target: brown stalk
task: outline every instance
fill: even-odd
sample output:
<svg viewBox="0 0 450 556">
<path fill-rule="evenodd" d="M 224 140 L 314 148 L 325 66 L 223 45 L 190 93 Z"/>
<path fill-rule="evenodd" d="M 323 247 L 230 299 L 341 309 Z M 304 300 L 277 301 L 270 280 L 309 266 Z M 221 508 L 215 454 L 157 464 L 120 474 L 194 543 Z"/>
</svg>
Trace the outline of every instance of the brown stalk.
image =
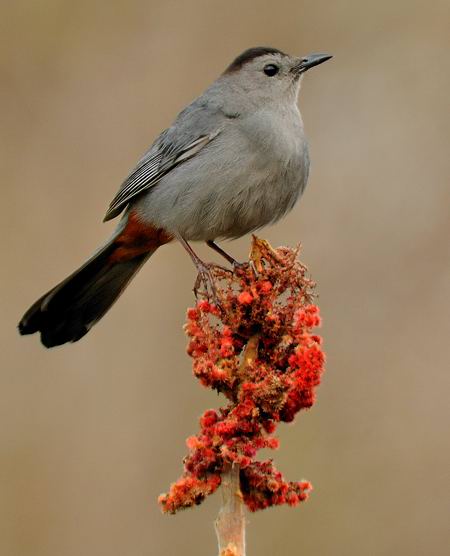
<svg viewBox="0 0 450 556">
<path fill-rule="evenodd" d="M 222 495 L 222 505 L 215 523 L 215 528 L 218 541 L 219 556 L 245 556 L 245 520 L 243 500 L 242 494 L 240 488 L 240 467 L 236 464 L 230 464 L 222 475 L 221 489 Z M 249 338 L 243 354 L 242 362 L 239 369 L 239 378 L 243 377 L 248 366 L 252 365 L 256 358 L 258 350 L 259 334 L 256 334 Z"/>
<path fill-rule="evenodd" d="M 240 487 L 240 470 L 239 465 L 234 464 L 230 464 L 228 468 L 222 475 L 221 491 L 222 493 L 222 505 L 215 523 L 215 528 L 218 541 L 219 556 L 245 556 L 245 520 L 243 502 Z"/>
</svg>

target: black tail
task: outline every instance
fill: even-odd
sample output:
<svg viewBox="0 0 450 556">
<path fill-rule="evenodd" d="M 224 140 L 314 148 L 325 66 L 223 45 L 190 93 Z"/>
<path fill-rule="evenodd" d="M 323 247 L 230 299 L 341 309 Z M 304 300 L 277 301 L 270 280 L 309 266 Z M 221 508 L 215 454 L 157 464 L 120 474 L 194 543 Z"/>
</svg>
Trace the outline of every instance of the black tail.
<svg viewBox="0 0 450 556">
<path fill-rule="evenodd" d="M 22 318 L 19 324 L 19 330 L 21 334 L 32 334 L 40 331 L 42 344 L 48 348 L 70 342 L 75 342 L 84 336 L 97 321 L 101 319 L 114 303 L 140 268 L 154 251 L 142 253 L 131 259 L 115 262 L 113 255 L 117 247 L 113 239 L 80 268 L 34 303 Z"/>
</svg>

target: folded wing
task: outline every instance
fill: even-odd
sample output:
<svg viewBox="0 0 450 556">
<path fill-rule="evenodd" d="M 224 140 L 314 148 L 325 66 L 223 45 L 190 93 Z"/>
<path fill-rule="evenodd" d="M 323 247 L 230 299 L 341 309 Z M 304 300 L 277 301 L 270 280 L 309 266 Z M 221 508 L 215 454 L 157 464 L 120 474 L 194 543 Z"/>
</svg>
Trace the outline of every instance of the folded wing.
<svg viewBox="0 0 450 556">
<path fill-rule="evenodd" d="M 150 150 L 141 160 L 122 185 L 119 191 L 112 201 L 105 216 L 104 221 L 111 220 L 120 214 L 129 203 L 133 199 L 159 182 L 164 175 L 180 164 L 194 156 L 204 147 L 218 135 L 218 132 L 201 135 L 195 139 L 187 142 L 185 144 L 174 146 L 173 143 L 166 141 L 167 129 L 158 139 Z"/>
</svg>

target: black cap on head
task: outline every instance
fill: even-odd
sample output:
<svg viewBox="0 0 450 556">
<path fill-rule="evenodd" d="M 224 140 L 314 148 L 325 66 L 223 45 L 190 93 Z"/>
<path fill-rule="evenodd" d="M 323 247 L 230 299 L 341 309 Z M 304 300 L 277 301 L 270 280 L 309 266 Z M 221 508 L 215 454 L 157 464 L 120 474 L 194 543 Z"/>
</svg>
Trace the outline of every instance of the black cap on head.
<svg viewBox="0 0 450 556">
<path fill-rule="evenodd" d="M 254 47 L 246 50 L 235 59 L 226 70 L 225 73 L 237 71 L 242 68 L 242 66 L 256 58 L 264 55 L 271 54 L 280 54 L 286 57 L 285 53 L 275 48 L 269 47 Z"/>
</svg>

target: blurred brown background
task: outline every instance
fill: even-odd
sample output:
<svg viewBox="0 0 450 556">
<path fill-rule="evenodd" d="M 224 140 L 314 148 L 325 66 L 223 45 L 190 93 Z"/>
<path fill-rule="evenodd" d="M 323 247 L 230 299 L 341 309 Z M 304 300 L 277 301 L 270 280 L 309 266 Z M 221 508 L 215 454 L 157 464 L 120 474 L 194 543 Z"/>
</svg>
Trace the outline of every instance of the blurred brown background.
<svg viewBox="0 0 450 556">
<path fill-rule="evenodd" d="M 182 330 L 185 309 L 192 301 L 193 265 L 180 246 L 171 245 L 158 252 L 107 317 L 82 342 L 47 352 L 35 337 L 19 338 L 14 327 L 30 302 L 81 263 L 111 231 L 112 225 L 100 224 L 104 211 L 123 178 L 149 144 L 184 105 L 200 93 L 242 49 L 256 45 L 272 45 L 292 53 L 331 52 L 336 58 L 306 75 L 300 102 L 311 145 L 312 175 L 302 203 L 285 220 L 262 234 L 275 245 L 304 242 L 303 258 L 318 282 L 329 366 L 315 407 L 290 426 L 280 427 L 281 448 L 275 455 L 276 464 L 290 479 L 307 478 L 316 486 L 310 501 L 297 509 L 279 508 L 249 516 L 249 555 L 446 555 L 449 544 L 445 489 L 450 461 L 445 407 L 448 403 L 450 265 L 449 256 L 449 139 L 448 1 L 381 0 L 375 1 L 182 1 L 16 0 L 2 3 L 0 65 L 2 230 L 1 301 L 1 479 L 0 554 L 6 556 L 77 556 L 212 555 L 217 550 L 212 525 L 220 497 L 214 496 L 200 507 L 173 517 L 162 516 L 155 499 L 181 473 L 185 437 L 197 430 L 197 416 L 206 408 L 221 403 L 214 393 L 202 389 L 192 378 Z M 238 259 L 246 257 L 249 237 L 228 246 Z"/>
</svg>

